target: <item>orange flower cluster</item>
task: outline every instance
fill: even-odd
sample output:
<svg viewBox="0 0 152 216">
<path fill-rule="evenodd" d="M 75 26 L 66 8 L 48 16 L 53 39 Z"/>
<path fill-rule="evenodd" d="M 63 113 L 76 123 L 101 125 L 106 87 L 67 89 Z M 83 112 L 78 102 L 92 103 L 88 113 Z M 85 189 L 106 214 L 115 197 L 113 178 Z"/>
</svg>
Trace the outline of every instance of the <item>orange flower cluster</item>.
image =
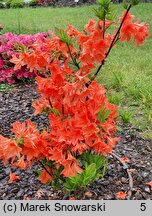
<svg viewBox="0 0 152 216">
<path fill-rule="evenodd" d="M 129 12 L 126 17 L 121 29 L 120 36 L 120 41 L 125 41 L 123 40 L 130 41 L 133 36 L 134 40 L 134 43 L 139 46 L 143 45 L 144 44 L 144 40 L 149 37 L 148 31 L 149 27 L 149 25 L 147 23 L 143 22 L 140 24 L 138 22 L 138 20 L 137 20 L 133 23 L 134 16 L 129 13 L 131 12 Z M 125 10 L 121 18 L 120 16 L 120 21 L 122 21 L 122 20 L 125 15 L 126 11 Z"/>
<path fill-rule="evenodd" d="M 104 87 L 98 84 L 96 80 L 90 82 L 90 78 L 91 70 L 99 63 L 106 58 L 106 54 L 113 40 L 114 36 L 106 32 L 106 29 L 113 23 L 105 20 L 105 34 L 103 34 L 103 22 L 90 20 L 85 27 L 83 33 L 76 30 L 70 25 L 67 31 L 60 31 L 58 36 L 52 34 L 52 39 L 44 38 L 43 42 L 38 40 L 34 43 L 28 51 L 27 50 L 20 54 L 20 56 L 11 60 L 16 65 L 16 69 L 19 69 L 21 65 L 26 65 L 31 70 L 38 69 L 42 74 L 47 72 L 48 77 L 43 77 L 37 76 L 38 93 L 42 96 L 32 104 L 35 109 L 35 114 L 47 113 L 49 118 L 50 128 L 46 128 L 40 133 L 36 125 L 29 120 L 23 123 L 14 122 L 12 130 L 16 137 L 10 140 L 0 135 L 0 156 L 6 164 L 10 158 L 12 165 L 24 169 L 34 161 L 45 160 L 45 169 L 40 175 L 41 181 L 45 184 L 48 180 L 52 180 L 55 170 L 59 169 L 62 176 L 67 177 L 74 176 L 78 173 L 82 173 L 83 169 L 78 158 L 86 151 L 91 152 L 106 156 L 111 152 L 119 139 L 118 137 L 113 137 L 116 130 L 115 122 L 118 114 L 115 105 L 109 103 L 105 95 L 106 91 Z M 134 28 L 129 36 L 128 29 L 132 19 L 130 15 L 128 15 L 121 31 L 121 40 L 130 39 L 130 35 L 135 33 L 137 29 L 138 39 L 135 35 L 135 41 L 139 43 L 146 37 L 141 30 L 137 23 L 134 25 L 139 27 Z"/>
</svg>

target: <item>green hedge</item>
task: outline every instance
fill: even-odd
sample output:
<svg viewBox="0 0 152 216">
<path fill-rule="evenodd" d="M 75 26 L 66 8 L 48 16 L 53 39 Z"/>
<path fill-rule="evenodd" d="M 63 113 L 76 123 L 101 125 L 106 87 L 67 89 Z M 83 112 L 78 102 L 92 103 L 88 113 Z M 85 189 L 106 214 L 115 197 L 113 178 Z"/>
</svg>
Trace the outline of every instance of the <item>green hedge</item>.
<svg viewBox="0 0 152 216">
<path fill-rule="evenodd" d="M 24 1 L 22 0 L 7 0 L 6 3 L 7 8 L 23 8 L 24 6 Z"/>
<path fill-rule="evenodd" d="M 5 8 L 5 4 L 0 0 L 0 9 L 1 9 Z"/>
<path fill-rule="evenodd" d="M 33 7 L 36 6 L 37 6 L 37 1 L 36 0 L 32 0 L 29 2 L 29 6 Z"/>
</svg>

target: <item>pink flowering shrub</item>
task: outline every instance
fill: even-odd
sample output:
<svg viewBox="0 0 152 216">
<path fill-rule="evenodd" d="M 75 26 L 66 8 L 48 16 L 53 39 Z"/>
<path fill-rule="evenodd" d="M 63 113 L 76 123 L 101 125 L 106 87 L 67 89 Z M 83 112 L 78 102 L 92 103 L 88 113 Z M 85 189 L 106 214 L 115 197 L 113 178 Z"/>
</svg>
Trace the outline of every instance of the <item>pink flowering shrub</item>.
<svg viewBox="0 0 152 216">
<path fill-rule="evenodd" d="M 54 6 L 57 1 L 58 0 L 36 0 L 37 4 L 40 5 L 51 5 L 52 6 L 53 4 Z"/>
<path fill-rule="evenodd" d="M 10 58 L 11 60 L 13 56 L 17 57 L 19 56 L 19 53 L 28 48 L 29 49 L 32 44 L 38 39 L 41 41 L 43 41 L 45 36 L 46 38 L 48 34 L 44 33 L 38 33 L 34 35 L 28 35 L 24 34 L 16 35 L 9 32 L 4 34 L 0 37 L 0 83 L 5 82 L 7 82 L 11 84 L 22 79 L 22 78 L 29 79 L 35 77 L 36 71 L 32 71 L 32 73 L 26 66 L 22 66 L 19 70 L 14 70 L 14 63 L 10 62 Z"/>
</svg>

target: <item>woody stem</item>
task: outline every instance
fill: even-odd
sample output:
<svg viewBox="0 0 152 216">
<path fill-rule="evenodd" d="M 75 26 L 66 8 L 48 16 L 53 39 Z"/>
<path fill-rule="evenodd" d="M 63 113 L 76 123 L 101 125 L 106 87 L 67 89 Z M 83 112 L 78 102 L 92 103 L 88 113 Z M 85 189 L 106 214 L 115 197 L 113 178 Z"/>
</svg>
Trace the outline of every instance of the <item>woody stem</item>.
<svg viewBox="0 0 152 216">
<path fill-rule="evenodd" d="M 104 59 L 103 59 L 96 72 L 94 75 L 93 79 L 87 83 L 86 82 L 86 87 L 90 87 L 89 86 L 96 77 L 100 71 L 105 62 L 105 61 L 109 54 L 111 50 L 117 41 L 118 41 L 119 37 L 120 31 L 125 20 L 131 8 L 131 4 L 130 4 L 123 18 L 117 31 L 113 39 L 107 52 Z"/>
<path fill-rule="evenodd" d="M 38 161 L 48 174 L 52 177 L 52 173 L 48 171 L 43 163 L 39 160 Z"/>
<path fill-rule="evenodd" d="M 105 17 L 104 15 L 103 24 L 103 35 L 102 36 L 104 40 L 105 30 Z"/>
<path fill-rule="evenodd" d="M 69 53 L 74 65 L 79 69 L 80 69 L 79 65 L 75 59 L 73 58 L 69 45 L 67 44 L 68 49 Z"/>
</svg>

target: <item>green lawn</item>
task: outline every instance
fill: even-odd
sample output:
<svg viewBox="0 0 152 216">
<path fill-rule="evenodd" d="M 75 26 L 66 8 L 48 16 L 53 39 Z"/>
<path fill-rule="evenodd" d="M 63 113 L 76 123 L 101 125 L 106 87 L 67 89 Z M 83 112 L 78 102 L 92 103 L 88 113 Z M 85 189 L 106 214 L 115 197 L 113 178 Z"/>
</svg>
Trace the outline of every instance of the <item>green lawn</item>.
<svg viewBox="0 0 152 216">
<path fill-rule="evenodd" d="M 130 43 L 126 43 L 118 44 L 116 48 L 112 50 L 110 55 L 98 78 L 100 82 L 108 89 L 108 96 L 110 101 L 117 104 L 119 108 L 121 118 L 126 122 L 130 121 L 144 131 L 144 136 L 152 138 L 151 126 L 152 124 L 152 71 L 152 33 L 152 4 L 140 4 L 132 9 L 132 13 L 139 18 L 140 22 L 144 21 L 150 23 L 150 36 L 143 47 L 137 47 Z M 49 29 L 54 30 L 54 26 L 65 28 L 69 23 L 81 30 L 88 19 L 94 17 L 90 7 L 66 8 L 42 8 L 30 9 L 32 8 L 16 9 L 0 10 L 0 24 L 4 24 L 4 32 L 10 31 L 14 33 L 33 33 L 46 31 Z M 118 15 L 120 15 L 123 9 L 119 6 Z"/>
<path fill-rule="evenodd" d="M 0 10 L 0 23 L 4 24 L 4 31 L 6 32 L 10 31 L 14 33 L 22 33 L 33 34 L 39 32 L 48 31 L 49 29 L 54 30 L 54 27 L 61 27 L 66 28 L 67 24 L 69 23 L 75 26 L 76 28 L 83 29 L 83 27 L 88 20 L 88 19 L 92 17 L 93 13 L 91 11 L 91 7 L 87 7 L 67 8 L 53 8 L 47 7 L 49 8 L 34 8 L 14 9 Z"/>
</svg>

